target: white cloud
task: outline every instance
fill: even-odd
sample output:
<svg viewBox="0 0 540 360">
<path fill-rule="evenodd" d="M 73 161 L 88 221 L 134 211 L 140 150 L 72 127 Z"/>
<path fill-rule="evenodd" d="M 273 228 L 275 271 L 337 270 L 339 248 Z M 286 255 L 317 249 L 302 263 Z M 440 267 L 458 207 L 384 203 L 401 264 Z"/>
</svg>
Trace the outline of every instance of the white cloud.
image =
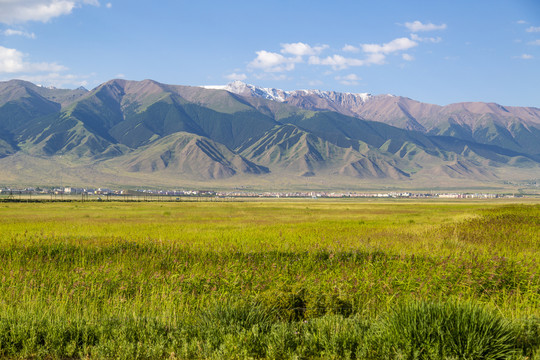
<svg viewBox="0 0 540 360">
<path fill-rule="evenodd" d="M 64 71 L 68 69 L 61 65 L 54 63 L 32 63 L 24 61 L 25 54 L 17 50 L 0 46 L 0 73 L 45 72 L 49 71 L 54 72 Z"/>
<path fill-rule="evenodd" d="M 48 71 L 56 72 L 68 70 L 68 68 L 62 65 L 60 65 L 56 63 L 47 63 L 44 62 L 40 63 L 23 63 L 24 65 L 24 71 L 27 72 L 50 72 Z"/>
<path fill-rule="evenodd" d="M 347 52 L 356 53 L 360 51 L 360 49 L 359 48 L 352 45 L 346 44 L 342 49 L 342 51 Z"/>
<path fill-rule="evenodd" d="M 404 37 L 395 39 L 385 44 L 362 44 L 360 48 L 347 44 L 341 50 L 345 52 L 358 52 L 363 51 L 365 58 L 348 57 L 337 54 L 326 56 L 319 55 L 328 48 L 328 45 L 314 46 L 301 42 L 281 44 L 281 49 L 280 53 L 262 50 L 256 52 L 257 57 L 247 64 L 247 71 L 253 72 L 256 70 L 261 70 L 266 73 L 277 73 L 295 70 L 296 64 L 302 63 L 306 63 L 306 55 L 308 65 L 319 65 L 331 67 L 334 71 L 346 69 L 350 67 L 365 66 L 376 64 L 381 65 L 385 63 L 387 55 L 416 47 L 419 43 L 409 38 Z M 402 56 L 406 60 L 410 61 L 414 58 L 409 54 Z M 237 75 L 242 70 L 235 70 L 236 76 Z M 252 76 L 262 76 L 259 73 Z"/>
<path fill-rule="evenodd" d="M 411 39 L 415 41 L 423 42 L 438 43 L 442 41 L 442 38 L 440 37 L 421 37 L 414 33 L 411 34 Z"/>
<path fill-rule="evenodd" d="M 95 74 L 89 75 L 61 74 L 62 73 L 53 72 L 52 73 L 32 75 L 26 75 L 18 76 L 19 79 L 28 81 L 45 86 L 53 86 L 58 88 L 73 87 L 84 86 L 84 87 L 88 86 L 89 82 L 89 78 Z"/>
<path fill-rule="evenodd" d="M 319 86 L 323 84 L 324 83 L 320 80 L 310 80 L 308 83 L 309 86 Z"/>
<path fill-rule="evenodd" d="M 24 31 L 11 29 L 7 29 L 3 31 L 3 34 L 6 36 L 21 36 L 33 39 L 37 38 L 36 37 L 34 33 L 29 33 Z"/>
<path fill-rule="evenodd" d="M 369 54 L 365 61 L 365 64 L 368 65 L 372 64 L 381 65 L 385 63 L 386 56 L 384 54 L 380 53 L 372 53 L 370 54 Z"/>
<path fill-rule="evenodd" d="M 528 28 L 525 30 L 528 32 L 540 32 L 540 27 L 536 27 L 532 26 Z"/>
<path fill-rule="evenodd" d="M 411 32 L 418 32 L 427 31 L 442 30 L 446 29 L 447 25 L 446 24 L 436 25 L 432 23 L 423 24 L 423 23 L 417 20 L 418 21 L 410 22 L 406 22 L 405 25 Z"/>
<path fill-rule="evenodd" d="M 515 23 L 520 24 L 527 24 L 527 21 L 523 20 L 519 20 Z"/>
<path fill-rule="evenodd" d="M 266 72 L 279 72 L 290 71 L 295 68 L 295 63 L 301 62 L 302 58 L 298 56 L 293 58 L 288 58 L 278 53 L 270 52 L 263 50 L 256 52 L 257 56 L 255 59 L 248 64 L 249 68 L 257 69 L 261 69 Z"/>
<path fill-rule="evenodd" d="M 348 86 L 354 85 L 358 85 L 358 81 L 362 79 L 355 74 L 348 74 L 350 75 L 340 76 L 336 76 L 335 79 L 336 80 L 340 82 L 341 84 L 346 85 L 350 85 Z"/>
<path fill-rule="evenodd" d="M 300 42 L 295 43 L 289 43 L 281 44 L 282 49 L 281 53 L 285 54 L 289 54 L 297 56 L 301 56 L 318 55 L 324 50 L 328 48 L 328 45 L 324 45 L 318 46 L 313 47 L 307 44 Z"/>
<path fill-rule="evenodd" d="M 408 61 L 413 61 L 414 59 L 414 57 L 412 55 L 408 54 L 407 55 L 406 53 L 402 55 L 403 60 Z"/>
<path fill-rule="evenodd" d="M 418 43 L 408 38 L 398 38 L 382 45 L 376 44 L 363 44 L 362 48 L 364 52 L 371 53 L 388 54 L 394 52 L 403 50 L 407 50 L 418 45 Z"/>
<path fill-rule="evenodd" d="M 362 66 L 368 64 L 364 60 L 352 58 L 347 58 L 336 54 L 336 55 L 325 57 L 327 58 L 322 58 L 315 56 L 311 56 L 307 62 L 311 65 L 324 65 L 331 66 L 335 70 L 340 70 L 345 69 L 351 66 Z"/>
<path fill-rule="evenodd" d="M 540 39 L 536 39 L 538 40 L 535 40 L 531 42 L 528 43 L 531 45 L 535 45 L 540 46 Z"/>
<path fill-rule="evenodd" d="M 363 59 L 345 57 L 337 54 L 323 58 L 316 56 L 309 57 L 308 64 L 313 65 L 323 65 L 330 66 L 335 70 L 342 70 L 354 66 L 363 66 L 375 64 L 380 65 L 385 63 L 387 53 L 388 54 L 409 49 L 419 45 L 416 42 L 408 38 L 398 38 L 382 45 L 376 44 L 363 44 L 362 47 L 363 52 L 367 54 L 367 57 Z"/>
<path fill-rule="evenodd" d="M 17 72 L 22 71 L 24 67 L 23 64 L 23 54 L 15 49 L 6 48 L 0 45 L 0 73 L 13 73 Z"/>
<path fill-rule="evenodd" d="M 226 75 L 225 78 L 231 80 L 231 81 L 238 80 L 242 81 L 247 79 L 247 75 L 244 73 L 234 73 L 233 71 L 233 73 Z"/>
<path fill-rule="evenodd" d="M 532 55 L 528 54 L 523 54 L 518 57 L 518 58 L 526 60 L 533 59 L 534 57 Z"/>
<path fill-rule="evenodd" d="M 265 72 L 267 73 L 253 74 L 254 78 L 258 80 L 271 80 L 276 81 L 291 80 L 285 74 L 281 74 L 271 73 Z"/>
<path fill-rule="evenodd" d="M 5 74 L 11 78 L 16 78 L 33 82 L 42 85 L 59 87 L 74 86 L 87 86 L 89 79 L 94 77 L 96 74 L 84 75 L 79 75 L 66 73 L 68 68 L 62 65 L 52 62 L 30 62 L 25 59 L 29 56 L 16 49 L 8 48 L 0 46 L 0 75 Z"/>
<path fill-rule="evenodd" d="M 46 22 L 53 18 L 71 13 L 73 9 L 84 4 L 99 6 L 99 0 L 0 0 L 0 22 L 9 24 L 16 23 L 20 23 L 30 21 L 37 21 Z"/>
<path fill-rule="evenodd" d="M 280 53 L 261 50 L 256 52 L 257 57 L 248 64 L 248 69 L 260 69 L 266 72 L 282 72 L 294 70 L 295 64 L 304 62 L 304 56 L 314 56 L 318 55 L 323 51 L 328 48 L 328 45 L 312 46 L 308 44 L 300 42 L 295 43 L 282 43 Z M 293 55 L 289 57 L 283 55 Z"/>
<path fill-rule="evenodd" d="M 110 9 L 111 7 L 112 9 L 112 2 L 111 4 L 110 2 L 106 4 L 106 8 Z"/>
<path fill-rule="evenodd" d="M 342 76 L 341 79 L 352 81 L 357 81 L 361 79 L 355 74 L 348 74 L 350 75 Z"/>
</svg>

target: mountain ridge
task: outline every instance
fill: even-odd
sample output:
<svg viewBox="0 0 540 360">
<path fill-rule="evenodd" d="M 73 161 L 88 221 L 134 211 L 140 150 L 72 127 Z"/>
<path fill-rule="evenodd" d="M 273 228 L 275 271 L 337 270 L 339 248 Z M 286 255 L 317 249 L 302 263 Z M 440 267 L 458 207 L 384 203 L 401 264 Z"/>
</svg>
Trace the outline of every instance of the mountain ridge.
<svg viewBox="0 0 540 360">
<path fill-rule="evenodd" d="M 341 93 L 332 91 L 306 90 L 285 91 L 278 89 L 258 87 L 236 81 L 224 86 L 211 86 L 206 88 L 221 89 L 247 97 L 256 97 L 269 99 L 296 106 L 306 110 L 322 111 L 327 110 L 366 120 L 381 122 L 404 129 L 422 132 L 432 135 L 450 135 L 465 140 L 473 140 L 484 144 L 501 145 L 518 151 L 522 148 L 526 148 L 528 153 L 537 155 L 540 151 L 537 145 L 540 141 L 540 108 L 505 106 L 494 103 L 470 102 L 455 103 L 444 106 L 424 103 L 402 96 L 388 95 L 372 95 L 368 93 Z"/>
<path fill-rule="evenodd" d="M 80 183 L 86 178 L 151 183 L 243 181 L 252 183 L 281 181 L 295 183 L 326 183 L 327 179 L 350 185 L 372 182 L 416 183 L 435 174 L 441 182 L 457 179 L 474 182 L 498 182 L 510 177 L 536 178 L 540 172 L 539 130 L 536 126 L 537 109 L 505 107 L 491 104 L 461 105 L 448 108 L 416 102 L 410 99 L 396 96 L 313 91 L 285 92 L 235 84 L 238 93 L 221 88 L 162 84 L 153 80 L 133 81 L 114 78 L 89 91 L 84 89 L 68 90 L 43 88 L 23 81 L 0 82 L 0 167 L 6 170 L 0 181 L 28 181 L 28 175 L 19 177 L 13 163 L 25 161 L 35 169 L 37 179 L 41 168 L 35 163 L 62 163 L 62 169 Z M 335 109 L 349 107 L 352 114 L 360 102 L 364 106 L 383 102 L 378 114 L 388 113 L 391 120 L 381 121 L 346 114 Z M 400 114 L 408 119 L 400 126 L 391 125 L 397 120 L 390 114 Z M 430 115 L 433 123 L 446 124 L 442 127 L 426 127 Z M 441 121 L 441 109 L 453 115 Z M 333 108 L 314 109 L 315 105 L 325 107 L 332 100 Z M 42 181 L 53 181 L 45 170 Z M 279 101 L 263 94 L 266 90 Z M 84 169 L 92 169 L 91 177 Z M 505 119 L 499 113 L 510 114 Z M 371 114 L 364 108 L 360 113 Z"/>
</svg>

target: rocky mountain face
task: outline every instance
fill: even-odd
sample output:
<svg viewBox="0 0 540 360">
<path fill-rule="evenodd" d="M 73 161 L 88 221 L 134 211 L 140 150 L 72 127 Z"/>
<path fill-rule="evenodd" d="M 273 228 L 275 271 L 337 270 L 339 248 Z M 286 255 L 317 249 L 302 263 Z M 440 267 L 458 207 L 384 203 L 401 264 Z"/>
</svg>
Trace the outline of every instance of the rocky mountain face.
<svg viewBox="0 0 540 360">
<path fill-rule="evenodd" d="M 254 182 L 277 177 L 289 179 L 339 179 L 352 183 L 361 180 L 413 181 L 417 179 L 468 179 L 488 181 L 501 179 L 512 173 L 527 177 L 537 177 L 540 169 L 540 110 L 533 108 L 513 108 L 491 104 L 469 103 L 440 106 L 424 104 L 402 97 L 301 90 L 290 92 L 274 89 L 264 89 L 237 82 L 221 87 L 206 88 L 163 84 L 150 80 L 139 81 L 111 80 L 90 91 L 49 89 L 26 82 L 14 80 L 0 83 L 0 166 L 6 175 L 0 181 L 17 178 L 21 163 L 33 164 L 33 169 L 39 179 L 37 163 L 62 161 L 62 169 L 77 168 L 81 183 L 87 175 L 80 167 L 91 168 L 95 179 L 101 173 L 118 174 L 148 183 L 160 179 L 205 181 L 247 177 Z"/>
</svg>

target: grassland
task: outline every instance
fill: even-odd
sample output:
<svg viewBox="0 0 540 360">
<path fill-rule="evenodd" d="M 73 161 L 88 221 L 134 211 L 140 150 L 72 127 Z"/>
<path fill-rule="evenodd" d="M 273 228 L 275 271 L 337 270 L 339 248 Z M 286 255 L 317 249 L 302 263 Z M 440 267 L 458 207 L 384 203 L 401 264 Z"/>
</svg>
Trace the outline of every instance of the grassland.
<svg viewBox="0 0 540 360">
<path fill-rule="evenodd" d="M 471 359 L 540 358 L 540 205 L 497 202 L 287 201 L 211 203 L 0 203 L 0 359 L 101 359 L 250 358 Z"/>
</svg>

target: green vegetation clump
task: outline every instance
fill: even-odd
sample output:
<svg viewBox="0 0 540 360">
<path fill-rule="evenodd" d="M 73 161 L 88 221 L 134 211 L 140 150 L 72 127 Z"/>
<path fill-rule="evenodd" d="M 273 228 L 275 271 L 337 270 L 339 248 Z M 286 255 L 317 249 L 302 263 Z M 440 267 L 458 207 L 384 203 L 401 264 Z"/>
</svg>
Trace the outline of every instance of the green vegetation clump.
<svg viewBox="0 0 540 360">
<path fill-rule="evenodd" d="M 0 203 L 0 358 L 15 359 L 294 359 L 536 359 L 540 357 L 540 221 L 540 205 L 475 202 L 393 202 L 313 201 L 279 202 L 269 201 L 220 203 Z"/>
</svg>

